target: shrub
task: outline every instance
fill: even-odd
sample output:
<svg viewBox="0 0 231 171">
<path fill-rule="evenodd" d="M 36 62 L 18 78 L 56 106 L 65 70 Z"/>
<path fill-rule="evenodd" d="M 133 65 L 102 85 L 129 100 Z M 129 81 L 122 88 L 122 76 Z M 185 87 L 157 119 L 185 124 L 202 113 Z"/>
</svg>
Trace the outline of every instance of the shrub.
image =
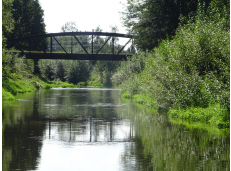
<svg viewBox="0 0 231 171">
<path fill-rule="evenodd" d="M 3 87 L 2 89 L 2 100 L 14 100 L 15 99 L 13 95 L 9 92 L 7 92 Z"/>
<path fill-rule="evenodd" d="M 152 104 L 154 107 L 156 102 L 158 107 L 167 106 L 172 106 L 172 109 L 182 110 L 191 109 L 190 112 L 184 112 L 185 118 L 198 119 L 199 115 L 206 116 L 207 120 L 214 115 L 216 116 L 215 112 L 205 113 L 204 109 L 209 108 L 215 104 L 220 104 L 221 113 L 223 113 L 221 127 L 227 125 L 229 120 L 230 102 L 229 95 L 230 97 L 230 41 L 229 36 L 230 32 L 229 27 L 229 5 L 223 7 L 219 1 L 213 1 L 207 11 L 203 11 L 204 7 L 200 4 L 199 8 L 198 15 L 190 20 L 185 24 L 180 25 L 176 32 L 176 35 L 170 39 L 163 40 L 159 46 L 148 53 L 140 52 L 125 63 L 121 65 L 117 72 L 113 75 L 112 79 L 115 84 L 120 84 L 123 93 L 127 93 L 131 95 L 138 94 L 144 95 L 148 94 L 148 97 L 155 99 Z M 196 108 L 194 112 L 192 108 Z M 175 115 L 172 110 L 172 115 Z"/>
</svg>

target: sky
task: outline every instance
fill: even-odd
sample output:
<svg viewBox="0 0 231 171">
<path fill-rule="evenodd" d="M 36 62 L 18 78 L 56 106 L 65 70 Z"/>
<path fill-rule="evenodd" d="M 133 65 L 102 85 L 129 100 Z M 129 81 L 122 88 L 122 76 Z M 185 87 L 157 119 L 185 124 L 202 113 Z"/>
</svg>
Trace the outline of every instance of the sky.
<svg viewBox="0 0 231 171">
<path fill-rule="evenodd" d="M 110 32 L 111 29 L 110 26 L 117 26 L 119 29 L 118 33 L 126 33 L 126 29 L 122 25 L 121 14 L 118 13 L 124 10 L 122 4 L 126 4 L 127 0 L 39 0 L 41 6 L 44 11 L 44 20 L 46 27 L 46 33 L 54 33 L 61 32 L 61 27 L 67 22 L 73 21 L 76 22 L 77 27 L 79 31 L 91 31 L 99 26 L 105 32 Z"/>
</svg>

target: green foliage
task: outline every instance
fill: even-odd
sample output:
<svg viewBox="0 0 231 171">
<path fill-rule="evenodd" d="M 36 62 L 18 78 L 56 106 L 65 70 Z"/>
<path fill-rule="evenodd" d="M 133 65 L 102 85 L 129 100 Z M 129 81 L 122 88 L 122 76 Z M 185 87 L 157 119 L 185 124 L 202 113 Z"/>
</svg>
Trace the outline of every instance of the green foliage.
<svg viewBox="0 0 231 171">
<path fill-rule="evenodd" d="M 97 87 L 103 87 L 103 84 L 101 82 L 93 81 L 94 82 L 89 82 L 88 86 Z"/>
<path fill-rule="evenodd" d="M 112 76 L 112 80 L 116 85 L 120 85 L 120 84 L 125 82 L 131 78 L 134 74 L 138 74 L 141 73 L 145 66 L 146 57 L 146 53 L 142 52 L 138 53 L 140 54 L 136 54 L 131 57 L 133 58 L 129 58 L 127 62 L 122 62 L 120 67 L 118 67 L 117 72 Z M 125 83 L 124 85 L 126 85 Z"/>
<path fill-rule="evenodd" d="M 79 82 L 86 82 L 88 79 L 90 75 L 90 70 L 89 61 L 72 61 L 72 63 L 68 72 L 67 78 L 68 82 L 75 84 L 77 84 Z"/>
<path fill-rule="evenodd" d="M 71 88 L 76 87 L 80 87 L 77 85 L 75 85 L 71 83 L 59 81 L 46 81 L 44 87 L 46 89 L 54 88 L 58 88 L 63 87 L 61 88 L 73 87 Z"/>
<path fill-rule="evenodd" d="M 123 93 L 122 96 L 122 98 L 129 99 L 131 98 L 131 95 L 128 93 Z"/>
<path fill-rule="evenodd" d="M 45 84 L 44 89 L 48 89 L 52 88 L 52 86 L 48 84 Z"/>
<path fill-rule="evenodd" d="M 123 93 L 127 92 L 132 96 L 136 94 L 148 94 L 149 97 L 157 100 L 157 107 L 171 107 L 180 110 L 193 107 L 198 108 L 208 108 L 214 104 L 219 103 L 224 115 L 223 120 L 224 122 L 229 120 L 230 102 L 229 96 L 230 96 L 230 61 L 229 16 L 229 6 L 223 6 L 217 1 L 213 1 L 211 5 L 205 8 L 203 5 L 199 5 L 198 15 L 193 20 L 195 21 L 182 24 L 177 30 L 176 35 L 170 40 L 162 40 L 162 43 L 150 53 L 139 52 L 137 56 L 133 56 L 131 60 L 126 63 L 128 65 L 122 65 L 113 76 L 113 82 L 120 85 Z M 184 18 L 180 19 L 185 22 Z M 154 101 L 152 106 L 155 106 Z M 217 126 L 221 127 L 225 126 Z"/>
<path fill-rule="evenodd" d="M 78 85 L 78 87 L 86 87 L 87 85 L 87 83 L 85 82 L 80 82 L 76 85 Z"/>
<path fill-rule="evenodd" d="M 132 101 L 136 103 L 145 104 L 146 106 L 153 107 L 157 109 L 157 101 L 149 96 L 149 94 L 145 94 L 139 95 L 141 94 L 136 94 L 132 96 Z"/>
<path fill-rule="evenodd" d="M 19 78 L 21 79 L 14 77 L 13 79 L 9 77 L 7 78 L 3 78 L 2 83 L 2 88 L 5 90 L 2 93 L 3 100 L 13 100 L 12 95 L 14 96 L 20 93 L 30 92 L 35 90 L 40 89 L 43 87 L 43 83 L 37 78 L 36 77 L 28 79 L 29 78 Z"/>
<path fill-rule="evenodd" d="M 12 17 L 14 20 L 14 28 L 12 31 L 12 33 L 8 34 L 5 35 L 7 39 L 12 39 L 42 34 L 45 34 L 45 26 L 43 16 L 44 14 L 38 0 L 14 0 L 12 6 Z M 29 42 L 20 42 L 16 44 L 15 48 L 20 50 L 23 49 L 28 49 L 29 47 L 34 50 L 41 50 L 45 51 L 47 48 L 47 43 L 46 39 L 38 39 L 40 40 L 33 41 L 33 43 Z"/>
<path fill-rule="evenodd" d="M 210 106 L 207 108 L 203 108 L 197 107 L 199 108 L 192 107 L 185 109 L 176 110 L 172 109 L 169 110 L 169 117 L 176 118 L 184 119 L 196 122 L 201 121 L 199 122 L 209 123 L 216 127 L 221 128 L 228 128 L 229 126 L 228 120 L 227 122 L 225 117 L 227 112 L 227 110 L 226 109 L 222 109 L 219 104 L 215 104 L 215 105 Z"/>
<path fill-rule="evenodd" d="M 3 100 L 13 100 L 14 98 L 13 96 L 17 95 L 19 93 L 31 92 L 37 89 L 41 89 L 43 87 L 43 83 L 38 78 L 33 76 L 33 61 L 31 60 L 26 60 L 22 57 L 20 57 L 15 53 L 11 53 L 7 52 L 5 48 L 3 48 L 2 57 L 3 58 L 2 63 L 2 72 L 3 76 L 2 81 L 2 90 L 3 88 L 2 94 Z"/>
<path fill-rule="evenodd" d="M 180 21 L 178 17 L 182 16 L 186 17 L 191 16 L 195 16 L 197 8 L 198 2 L 204 2 L 207 7 L 210 0 L 200 0 L 202 1 L 194 0 L 176 0 L 178 1 L 173 0 L 169 1 L 149 0 L 127 0 L 127 4 L 125 10 L 122 14 L 124 22 L 124 26 L 126 26 L 130 34 L 134 35 L 135 39 L 135 42 L 139 49 L 144 50 L 151 50 L 159 44 L 162 40 L 174 35 Z"/>
<path fill-rule="evenodd" d="M 14 27 L 14 20 L 12 16 L 11 9 L 12 11 L 12 4 L 13 0 L 3 0 L 2 3 L 2 31 L 4 36 L 5 34 L 5 36 L 10 34 L 12 31 Z"/>
<path fill-rule="evenodd" d="M 96 76 L 97 78 L 96 82 L 97 81 L 106 86 L 112 86 L 112 82 L 111 79 L 112 75 L 116 72 L 116 68 L 117 69 L 119 65 L 120 67 L 121 62 L 117 61 L 97 61 L 93 68 L 92 72 L 91 73 L 91 74 Z"/>
<path fill-rule="evenodd" d="M 100 81 L 100 75 L 94 74 L 96 75 L 91 75 L 91 76 L 87 82 L 87 86 L 94 87 L 103 87 L 103 85 Z"/>
<path fill-rule="evenodd" d="M 34 69 L 34 65 L 33 60 L 28 59 L 24 59 L 24 57 L 19 57 L 19 55 L 15 53 L 6 52 L 8 51 L 4 48 L 3 47 L 2 56 L 2 71 L 3 77 L 11 77 L 11 78 L 15 77 L 20 78 L 24 77 L 28 78 L 33 76 L 32 75 Z M 16 73 L 16 77 L 15 75 Z"/>
<path fill-rule="evenodd" d="M 7 92 L 3 87 L 2 89 L 2 100 L 14 100 L 15 99 L 13 95 L 9 92 Z"/>
<path fill-rule="evenodd" d="M 50 80 L 58 81 L 60 80 L 64 82 L 67 81 L 70 83 L 77 84 L 77 83 L 82 81 L 83 82 L 87 81 L 89 78 L 90 70 L 91 66 L 91 62 L 89 61 L 78 61 L 56 60 L 40 60 L 39 64 L 42 75 L 44 75 Z"/>
</svg>

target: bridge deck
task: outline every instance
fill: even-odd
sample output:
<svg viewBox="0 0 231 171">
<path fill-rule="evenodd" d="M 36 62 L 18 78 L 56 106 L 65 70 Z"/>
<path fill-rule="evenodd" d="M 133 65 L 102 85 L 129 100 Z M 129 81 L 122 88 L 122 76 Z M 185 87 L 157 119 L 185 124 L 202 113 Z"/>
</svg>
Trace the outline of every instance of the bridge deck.
<svg viewBox="0 0 231 171">
<path fill-rule="evenodd" d="M 122 55 L 104 54 L 74 54 L 56 53 L 24 53 L 27 59 L 56 59 L 73 60 L 107 60 L 120 61 L 124 60 L 126 61 L 128 56 L 132 56 L 130 55 Z"/>
</svg>

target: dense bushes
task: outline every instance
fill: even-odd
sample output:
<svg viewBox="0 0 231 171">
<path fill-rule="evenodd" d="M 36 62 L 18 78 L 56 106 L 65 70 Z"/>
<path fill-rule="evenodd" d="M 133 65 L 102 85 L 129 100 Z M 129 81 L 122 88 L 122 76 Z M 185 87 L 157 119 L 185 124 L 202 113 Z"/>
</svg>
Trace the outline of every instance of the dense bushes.
<svg viewBox="0 0 231 171">
<path fill-rule="evenodd" d="M 133 95 L 138 93 L 141 94 L 147 94 L 152 98 L 157 100 L 157 103 L 152 104 L 157 107 L 170 106 L 175 109 L 182 110 L 193 107 L 208 108 L 217 104 L 220 104 L 220 108 L 226 114 L 221 116 L 223 120 L 229 121 L 230 102 L 229 98 L 230 66 L 230 50 L 229 27 L 229 6 L 222 6 L 215 1 L 213 1 L 208 9 L 205 12 L 203 5 L 199 6 L 199 10 L 197 16 L 191 20 L 186 24 L 179 26 L 175 36 L 170 40 L 163 40 L 161 44 L 151 52 L 146 54 L 146 59 L 144 53 L 140 53 L 129 61 L 128 65 L 122 65 L 117 73 L 113 77 L 114 82 L 121 85 L 123 92 L 127 92 Z"/>
<path fill-rule="evenodd" d="M 20 74 L 21 76 L 22 77 L 30 77 L 34 69 L 33 62 L 33 60 L 26 60 L 23 58 L 19 58 L 19 55 L 17 54 L 7 52 L 7 50 L 3 48 L 2 55 L 2 73 L 3 77 L 9 77 L 7 76 L 14 77 L 14 74 L 12 73 L 17 73 L 19 77 Z"/>
</svg>

